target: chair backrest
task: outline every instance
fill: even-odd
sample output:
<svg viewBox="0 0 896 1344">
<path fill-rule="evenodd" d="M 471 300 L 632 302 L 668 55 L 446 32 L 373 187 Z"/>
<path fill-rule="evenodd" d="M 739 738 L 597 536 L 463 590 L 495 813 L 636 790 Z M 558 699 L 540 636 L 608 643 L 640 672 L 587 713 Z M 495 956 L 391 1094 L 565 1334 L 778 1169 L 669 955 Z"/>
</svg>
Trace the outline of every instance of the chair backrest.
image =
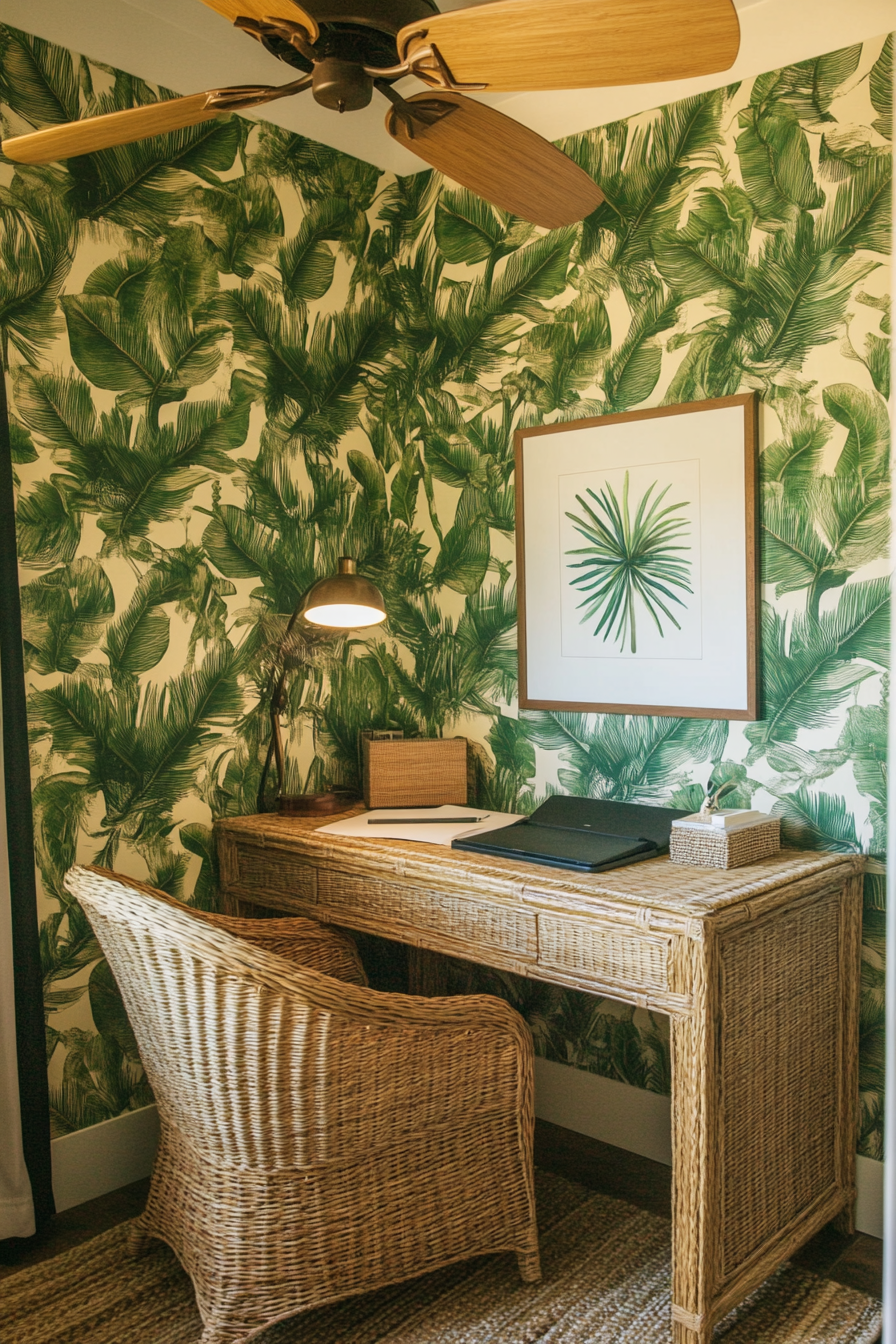
<svg viewBox="0 0 896 1344">
<path fill-rule="evenodd" d="M 201 910 L 188 905 L 149 885 L 129 876 L 125 877 L 106 869 L 85 865 L 83 870 L 112 880 L 187 914 L 206 925 L 223 931 L 291 961 L 347 983 L 366 986 L 368 980 L 353 939 L 342 931 L 312 919 L 293 916 L 285 918 L 245 918 Z"/>
<path fill-rule="evenodd" d="M 75 867 L 66 875 L 66 888 L 82 903 L 119 986 L 163 1123 L 169 1121 L 199 1152 L 223 1164 L 267 1169 L 300 1165 L 306 1159 L 307 1140 L 318 1127 L 314 1116 L 302 1114 L 304 1106 L 314 1106 L 315 1059 L 346 994 L 350 1000 L 375 995 L 279 957 L 200 921 L 151 889 L 87 868 Z"/>
</svg>

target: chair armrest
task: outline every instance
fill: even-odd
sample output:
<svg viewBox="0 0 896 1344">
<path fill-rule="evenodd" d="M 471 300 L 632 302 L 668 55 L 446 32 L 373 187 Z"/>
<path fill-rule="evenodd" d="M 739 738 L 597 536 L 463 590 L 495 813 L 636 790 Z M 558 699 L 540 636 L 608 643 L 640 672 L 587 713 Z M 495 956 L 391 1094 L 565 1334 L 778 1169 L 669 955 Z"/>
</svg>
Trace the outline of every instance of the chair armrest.
<svg viewBox="0 0 896 1344">
<path fill-rule="evenodd" d="M 302 917 L 292 917 L 269 919 L 246 919 L 190 909 L 191 913 L 203 919 L 212 926 L 286 959 L 295 965 L 305 967 L 344 982 L 360 986 L 367 986 L 368 981 L 355 944 L 350 935 L 331 926 Z"/>
<path fill-rule="evenodd" d="M 534 1117 L 534 1051 L 531 1033 L 523 1018 L 505 1002 L 486 996 L 463 996 L 451 999 L 415 1001 L 409 1017 L 407 996 L 378 994 L 377 1005 L 393 1020 L 365 1024 L 334 1014 L 329 1022 L 324 1053 L 316 1060 L 313 1076 L 306 1075 L 305 1114 L 326 1116 L 326 1124 L 314 1136 L 315 1161 L 349 1161 L 353 1153 L 392 1149 L 421 1142 L 438 1144 L 437 1133 L 474 1135 L 516 1131 L 521 1149 L 530 1144 Z M 424 1007 L 429 1022 L 413 1021 Z"/>
</svg>

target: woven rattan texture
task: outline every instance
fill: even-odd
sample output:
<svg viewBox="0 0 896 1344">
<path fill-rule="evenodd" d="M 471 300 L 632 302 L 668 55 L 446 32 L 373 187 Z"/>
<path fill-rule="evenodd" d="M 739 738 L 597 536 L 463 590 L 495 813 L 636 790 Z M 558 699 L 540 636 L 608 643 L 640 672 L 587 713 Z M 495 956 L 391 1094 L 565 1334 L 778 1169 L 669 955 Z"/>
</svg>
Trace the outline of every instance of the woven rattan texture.
<svg viewBox="0 0 896 1344">
<path fill-rule="evenodd" d="M 424 900 L 401 885 L 384 882 L 371 878 L 357 879 L 321 871 L 318 878 L 318 901 L 337 918 L 340 910 L 356 910 L 367 905 L 381 917 L 400 921 L 421 922 L 421 911 L 428 927 L 442 930 L 458 938 L 472 940 L 525 955 L 536 956 L 536 916 L 497 903 L 478 901 L 433 891 L 426 893 Z"/>
<path fill-rule="evenodd" d="M 677 864 L 701 866 L 730 869 L 752 864 L 780 850 L 780 819 L 774 818 L 759 824 L 731 832 L 708 828 L 699 830 L 673 825 L 670 842 L 670 860 Z"/>
<path fill-rule="evenodd" d="M 306 865 L 283 853 L 273 855 L 262 850 L 248 849 L 240 855 L 241 879 L 247 890 L 253 890 L 259 895 L 289 890 L 297 895 L 303 895 L 313 899 L 313 874 Z"/>
<path fill-rule="evenodd" d="M 762 896 L 852 860 L 841 854 L 784 850 L 756 863 L 734 877 L 729 872 L 708 868 L 683 868 L 662 857 L 604 873 L 584 874 L 560 871 L 490 856 L 476 856 L 420 843 L 329 835 L 318 830 L 325 822 L 267 814 L 235 818 L 218 823 L 217 832 L 231 844 L 239 843 L 239 871 L 227 880 L 248 888 L 247 848 L 252 851 L 253 881 L 267 890 L 283 889 L 282 865 L 285 858 L 296 864 L 295 847 L 301 846 L 305 865 L 318 863 L 382 879 L 390 870 L 431 890 L 469 892 L 474 889 L 484 900 L 494 896 L 550 901 L 553 896 L 565 904 L 570 896 L 585 898 L 596 913 L 602 901 L 614 907 L 614 914 L 624 915 L 625 907 L 658 909 L 685 917 L 705 915 Z M 309 883 L 312 868 L 297 865 L 303 882 Z"/>
<path fill-rule="evenodd" d="M 833 891 L 798 913 L 787 911 L 723 939 L 720 1049 L 723 1061 L 721 1270 L 724 1278 L 773 1232 L 786 1226 L 816 1199 L 836 1186 L 839 1128 L 848 1122 L 838 1084 L 839 1028 L 840 896 Z M 792 1045 L 799 1038 L 805 1047 L 797 1054 Z"/>
<path fill-rule="evenodd" d="M 564 919 L 558 919 L 542 914 L 538 920 L 538 958 L 541 965 L 572 971 L 581 976 L 619 980 L 626 983 L 647 988 L 665 989 L 668 984 L 669 942 L 663 939 L 630 937 L 613 929 Z"/>
<path fill-rule="evenodd" d="M 75 867 L 65 882 L 86 910 L 120 987 L 159 1107 L 161 1137 L 147 1210 L 135 1227 L 134 1250 L 150 1235 L 169 1242 L 191 1275 L 205 1326 L 202 1344 L 236 1344 L 267 1321 L 488 1251 L 514 1250 L 526 1279 L 539 1275 L 532 1174 L 533 1054 L 529 1030 L 508 1004 L 480 995 L 432 1001 L 377 993 L 291 962 L 158 895 L 112 875 Z M 320 927 L 308 931 L 317 946 L 330 935 Z M 333 934 L 343 957 L 346 937 Z"/>
<path fill-rule="evenodd" d="M 372 808 L 450 804 L 465 805 L 468 797 L 467 740 L 462 738 L 434 739 L 363 740 L 363 788 L 365 803 Z"/>
</svg>

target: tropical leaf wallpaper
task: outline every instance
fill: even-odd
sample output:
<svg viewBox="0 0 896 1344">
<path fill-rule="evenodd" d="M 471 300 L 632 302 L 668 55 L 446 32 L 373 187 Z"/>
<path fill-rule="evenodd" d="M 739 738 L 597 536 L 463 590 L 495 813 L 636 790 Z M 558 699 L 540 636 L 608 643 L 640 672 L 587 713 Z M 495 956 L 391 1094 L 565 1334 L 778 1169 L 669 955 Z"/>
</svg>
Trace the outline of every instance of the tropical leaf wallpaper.
<svg viewBox="0 0 896 1344">
<path fill-rule="evenodd" d="M 215 901 L 212 819 L 254 810 L 266 731 L 261 699 L 289 613 L 304 588 L 348 552 L 386 593 L 389 624 L 369 636 L 293 648 L 289 760 L 295 788 L 357 780 L 357 732 L 368 726 L 468 736 L 475 744 L 482 804 L 528 810 L 550 792 L 695 805 L 711 772 L 737 782 L 732 801 L 776 810 L 792 843 L 871 855 L 865 913 L 861 1152 L 881 1156 L 887 652 L 890 103 L 892 40 L 880 38 L 574 137 L 564 147 L 599 181 L 607 200 L 582 226 L 544 233 L 426 172 L 402 180 L 272 126 L 233 118 L 38 170 L 0 163 L 0 315 L 19 496 L 18 514 L 53 1119 L 59 1135 L 145 1104 L 150 1099 L 120 1000 L 85 918 L 60 883 L 73 859 L 116 865 L 202 907 Z M 518 426 L 753 390 L 762 398 L 763 719 L 755 724 L 517 712 L 511 432 Z M 452 980 L 503 992 L 526 1013 L 544 1055 L 657 1091 L 669 1090 L 667 1023 L 640 1010 L 455 964 Z M 155 100 L 156 88 L 9 28 L 2 32 L 3 115 L 7 133 Z"/>
</svg>

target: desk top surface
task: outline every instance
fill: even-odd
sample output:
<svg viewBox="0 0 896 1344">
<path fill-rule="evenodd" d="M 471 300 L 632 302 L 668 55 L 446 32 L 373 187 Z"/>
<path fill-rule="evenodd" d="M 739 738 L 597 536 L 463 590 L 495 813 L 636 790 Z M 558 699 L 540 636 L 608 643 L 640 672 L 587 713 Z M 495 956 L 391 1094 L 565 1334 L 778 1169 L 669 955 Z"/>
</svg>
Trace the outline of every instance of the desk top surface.
<svg viewBox="0 0 896 1344">
<path fill-rule="evenodd" d="M 863 871 L 863 856 L 786 849 L 759 862 L 734 869 L 724 870 L 675 865 L 665 856 L 605 872 L 590 874 L 455 850 L 449 847 L 390 839 L 361 839 L 317 832 L 338 817 L 302 818 L 263 814 L 220 820 L 216 831 L 240 843 L 289 852 L 314 863 L 386 880 L 392 875 L 435 889 L 471 893 L 484 897 L 577 905 L 606 902 L 663 910 L 688 918 L 706 916 L 830 870 L 832 881 Z M 342 816 L 364 811 L 358 806 Z"/>
</svg>

